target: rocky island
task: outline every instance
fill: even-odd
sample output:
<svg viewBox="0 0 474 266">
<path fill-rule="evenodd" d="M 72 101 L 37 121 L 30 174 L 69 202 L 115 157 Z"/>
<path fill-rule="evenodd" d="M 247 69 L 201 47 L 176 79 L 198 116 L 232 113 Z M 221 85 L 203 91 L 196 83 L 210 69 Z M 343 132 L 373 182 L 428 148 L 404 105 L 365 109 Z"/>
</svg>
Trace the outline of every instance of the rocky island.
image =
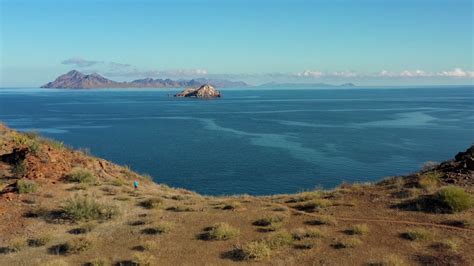
<svg viewBox="0 0 474 266">
<path fill-rule="evenodd" d="M 90 74 L 84 74 L 76 70 L 72 70 L 67 73 L 60 76 L 53 81 L 41 86 L 41 88 L 59 88 L 80 89 L 103 88 L 170 88 L 193 87 L 199 87 L 203 85 L 209 84 L 223 88 L 226 87 L 245 87 L 249 85 L 244 82 L 238 81 L 232 81 L 220 79 L 215 79 L 199 78 L 188 80 L 155 79 L 151 78 L 138 79 L 130 82 L 119 82 L 108 79 L 96 73 Z"/>
<path fill-rule="evenodd" d="M 187 88 L 181 92 L 176 94 L 175 97 L 187 97 L 206 98 L 212 98 L 221 97 L 221 95 L 220 91 L 216 90 L 213 86 L 209 84 L 204 84 L 206 85 L 203 85 L 198 88 Z"/>
</svg>

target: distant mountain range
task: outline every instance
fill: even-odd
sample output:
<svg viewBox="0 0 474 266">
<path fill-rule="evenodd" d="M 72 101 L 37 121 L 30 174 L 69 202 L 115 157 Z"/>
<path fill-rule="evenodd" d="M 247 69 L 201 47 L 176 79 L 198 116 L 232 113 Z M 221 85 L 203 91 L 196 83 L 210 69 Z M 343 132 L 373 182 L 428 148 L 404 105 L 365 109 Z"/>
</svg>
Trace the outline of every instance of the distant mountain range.
<svg viewBox="0 0 474 266">
<path fill-rule="evenodd" d="M 149 78 L 139 79 L 128 82 L 117 82 L 106 78 L 96 73 L 90 74 L 84 74 L 76 70 L 73 70 L 60 76 L 53 81 L 41 86 L 41 88 L 71 88 L 78 89 L 101 88 L 170 88 L 193 87 L 199 87 L 206 84 L 210 84 L 215 87 L 221 88 L 228 87 L 245 87 L 249 85 L 244 82 L 224 80 L 220 79 L 214 79 L 200 78 L 188 80 L 155 79 Z"/>
<path fill-rule="evenodd" d="M 317 87 L 355 87 L 356 85 L 352 83 L 346 83 L 338 85 L 329 84 L 323 83 L 281 83 L 269 82 L 271 83 L 267 83 L 257 86 L 260 87 L 300 87 L 304 88 Z"/>
</svg>

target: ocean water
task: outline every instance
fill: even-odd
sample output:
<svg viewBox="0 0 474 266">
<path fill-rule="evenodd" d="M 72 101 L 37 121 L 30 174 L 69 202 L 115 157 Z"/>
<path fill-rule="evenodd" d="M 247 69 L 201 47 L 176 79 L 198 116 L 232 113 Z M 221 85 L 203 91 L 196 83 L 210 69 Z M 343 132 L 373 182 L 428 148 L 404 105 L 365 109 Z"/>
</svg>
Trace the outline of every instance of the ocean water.
<svg viewBox="0 0 474 266">
<path fill-rule="evenodd" d="M 444 87 L 440 88 L 379 88 L 321 89 L 223 89 L 223 98 L 214 100 L 180 99 L 169 97 L 178 90 L 160 89 L 69 90 L 41 89 L 0 89 L 0 120 L 13 128 L 21 130 L 35 130 L 48 137 L 63 141 L 70 146 L 89 148 L 92 154 L 130 167 L 136 171 L 152 175 L 155 181 L 212 195 L 249 193 L 255 195 L 298 192 L 318 187 L 331 188 L 343 182 L 358 182 L 375 181 L 386 176 L 406 174 L 418 170 L 425 161 L 441 161 L 452 158 L 458 151 L 464 150 L 474 142 L 474 87 Z"/>
</svg>

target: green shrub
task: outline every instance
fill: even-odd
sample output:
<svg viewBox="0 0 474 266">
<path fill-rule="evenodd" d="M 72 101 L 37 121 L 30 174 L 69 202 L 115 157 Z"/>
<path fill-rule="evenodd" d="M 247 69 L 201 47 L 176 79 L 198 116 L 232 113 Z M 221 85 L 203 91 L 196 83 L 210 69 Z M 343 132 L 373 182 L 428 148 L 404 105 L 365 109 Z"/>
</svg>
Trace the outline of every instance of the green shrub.
<svg viewBox="0 0 474 266">
<path fill-rule="evenodd" d="M 291 245 L 292 244 L 294 240 L 292 234 L 291 234 L 286 231 L 282 231 L 280 232 L 276 232 L 271 235 L 265 240 L 269 248 L 273 250 L 273 249 L 277 249 L 282 247 Z"/>
<path fill-rule="evenodd" d="M 179 206 L 175 206 L 167 208 L 166 210 L 177 212 L 191 212 L 195 211 L 192 207 L 180 205 Z"/>
<path fill-rule="evenodd" d="M 410 230 L 401 234 L 402 237 L 408 240 L 415 241 L 421 241 L 430 239 L 432 236 L 432 234 L 427 230 L 423 228 L 420 228 L 416 229 Z"/>
<path fill-rule="evenodd" d="M 98 181 L 92 172 L 86 169 L 80 168 L 75 168 L 66 176 L 66 180 L 69 182 L 84 183 L 94 183 Z"/>
<path fill-rule="evenodd" d="M 336 241 L 336 243 L 332 246 L 337 249 L 344 248 L 353 248 L 358 246 L 362 244 L 362 242 L 360 239 L 354 238 L 349 238 L 347 239 Z"/>
<path fill-rule="evenodd" d="M 73 229 L 69 231 L 69 233 L 74 234 L 85 234 L 90 232 L 97 226 L 95 225 L 97 224 L 89 222 L 91 223 L 86 223 L 82 225 L 79 227 Z"/>
<path fill-rule="evenodd" d="M 330 200 L 326 199 L 313 199 L 313 200 L 294 206 L 296 209 L 307 212 L 315 212 L 322 208 L 324 208 L 332 205 L 332 203 Z"/>
<path fill-rule="evenodd" d="M 15 133 L 13 134 L 12 135 L 12 141 L 15 146 L 22 146 L 28 144 L 30 140 L 27 136 L 19 133 Z"/>
<path fill-rule="evenodd" d="M 76 196 L 76 197 L 69 199 L 63 204 L 62 209 L 66 217 L 67 218 L 73 221 L 103 220 L 107 220 L 115 217 L 120 213 L 117 207 L 113 205 L 109 205 L 100 203 L 90 198 L 86 197 L 82 197 Z"/>
<path fill-rule="evenodd" d="M 30 239 L 28 241 L 28 245 L 34 247 L 39 247 L 44 246 L 50 242 L 51 240 L 51 236 L 47 235 L 43 235 L 36 238 Z"/>
<path fill-rule="evenodd" d="M 359 224 L 351 226 L 352 227 L 347 230 L 346 229 L 346 233 L 353 235 L 364 235 L 368 233 L 369 233 L 370 230 L 367 224 Z"/>
<path fill-rule="evenodd" d="M 450 186 L 443 188 L 437 193 L 437 197 L 439 201 L 453 212 L 460 212 L 468 209 L 473 206 L 473 200 L 471 195 L 463 190 L 462 188 L 454 186 Z"/>
<path fill-rule="evenodd" d="M 432 172 L 425 173 L 420 176 L 418 180 L 418 183 L 421 188 L 429 189 L 437 186 L 444 174 L 434 171 Z"/>
<path fill-rule="evenodd" d="M 295 240 L 302 240 L 308 238 L 320 238 L 324 237 L 324 235 L 321 231 L 317 229 L 312 229 L 298 228 L 292 231 L 292 235 Z"/>
<path fill-rule="evenodd" d="M 53 140 L 44 138 L 41 138 L 42 142 L 56 150 L 63 150 L 65 147 L 64 143 L 60 141 Z"/>
<path fill-rule="evenodd" d="M 49 252 L 52 254 L 60 255 L 77 254 L 88 250 L 92 248 L 93 244 L 93 240 L 91 238 L 81 237 L 80 238 L 76 238 L 63 244 L 56 245 L 49 248 Z"/>
<path fill-rule="evenodd" d="M 235 256 L 239 259 L 248 260 L 255 260 L 257 261 L 265 259 L 270 257 L 271 255 L 271 250 L 270 248 L 265 241 L 253 241 L 251 242 L 246 244 L 240 248 L 237 248 L 234 252 Z"/>
<path fill-rule="evenodd" d="M 326 215 L 323 215 L 313 220 L 307 221 L 306 223 L 310 225 L 337 225 L 337 221 L 334 217 Z"/>
<path fill-rule="evenodd" d="M 236 237 L 240 234 L 240 230 L 236 228 L 235 228 L 230 225 L 226 223 L 218 223 L 214 225 L 213 225 L 208 232 L 204 234 L 204 238 L 211 240 L 227 240 Z"/>
<path fill-rule="evenodd" d="M 12 251 L 14 252 L 18 252 L 20 251 L 27 246 L 27 242 L 26 239 L 22 238 L 18 238 L 14 239 L 13 238 L 10 242 L 9 240 L 9 244 L 8 248 Z"/>
<path fill-rule="evenodd" d="M 458 242 L 450 239 L 444 239 L 431 245 L 432 247 L 440 251 L 452 251 L 456 252 L 458 250 L 459 246 Z"/>
<path fill-rule="evenodd" d="M 233 201 L 233 202 L 226 203 L 226 205 L 224 205 L 223 209 L 226 210 L 235 210 L 240 208 L 241 207 L 241 203 L 237 201 Z"/>
<path fill-rule="evenodd" d="M 27 174 L 28 170 L 28 166 L 25 160 L 21 161 L 20 161 L 13 165 L 11 171 L 14 177 L 18 178 L 22 178 L 23 177 Z"/>
<path fill-rule="evenodd" d="M 16 186 L 17 189 L 20 194 L 24 194 L 33 193 L 37 191 L 38 189 L 38 185 L 36 182 L 29 180 L 22 179 L 17 181 Z"/>
<path fill-rule="evenodd" d="M 268 217 L 262 218 L 253 222 L 253 225 L 260 226 L 268 226 L 276 223 L 280 223 L 283 222 L 284 218 L 283 216 L 272 216 Z"/>
<path fill-rule="evenodd" d="M 263 218 L 256 221 L 252 224 L 260 227 L 259 230 L 263 232 L 270 232 L 275 231 L 282 227 L 283 226 L 284 216 L 280 216 L 278 215 L 276 216 L 272 216 Z"/>
<path fill-rule="evenodd" d="M 163 206 L 163 200 L 158 198 L 153 198 L 140 202 L 140 206 L 141 206 L 147 209 L 153 209 L 158 208 Z"/>
<path fill-rule="evenodd" d="M 146 228 L 141 231 L 143 232 L 141 233 L 150 235 L 163 234 L 170 232 L 173 228 L 173 224 L 172 224 L 168 222 L 161 222 L 151 227 Z"/>
<path fill-rule="evenodd" d="M 378 263 L 371 263 L 368 265 L 372 265 L 389 266 L 403 266 L 408 265 L 404 260 L 396 255 L 389 255 L 385 257 L 384 257 L 382 261 Z"/>
<path fill-rule="evenodd" d="M 40 151 L 40 144 L 36 141 L 32 141 L 29 143 L 28 150 L 29 152 L 34 155 L 38 155 Z"/>
</svg>

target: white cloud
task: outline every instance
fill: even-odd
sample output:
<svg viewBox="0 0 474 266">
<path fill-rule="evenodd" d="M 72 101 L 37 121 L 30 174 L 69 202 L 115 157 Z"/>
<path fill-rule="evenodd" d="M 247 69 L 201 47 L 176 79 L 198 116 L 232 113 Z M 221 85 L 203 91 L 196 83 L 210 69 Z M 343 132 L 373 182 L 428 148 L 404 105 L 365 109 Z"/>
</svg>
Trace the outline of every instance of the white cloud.
<svg viewBox="0 0 474 266">
<path fill-rule="evenodd" d="M 442 71 L 437 73 L 437 76 L 444 77 L 455 77 L 459 78 L 466 77 L 474 77 L 474 71 L 464 71 L 464 70 L 460 68 L 456 68 L 450 71 Z"/>
<path fill-rule="evenodd" d="M 440 77 L 451 78 L 474 78 L 474 71 L 466 71 L 460 68 L 455 68 L 455 69 L 446 71 L 434 72 L 428 72 L 419 69 L 415 70 L 405 70 L 398 72 L 383 70 L 379 72 L 371 73 L 358 73 L 350 71 L 330 72 L 325 72 L 317 70 L 307 70 L 293 74 L 293 76 L 303 78 L 316 78 L 314 79 L 323 78 L 420 78 L 435 77 L 442 78 Z"/>
</svg>

